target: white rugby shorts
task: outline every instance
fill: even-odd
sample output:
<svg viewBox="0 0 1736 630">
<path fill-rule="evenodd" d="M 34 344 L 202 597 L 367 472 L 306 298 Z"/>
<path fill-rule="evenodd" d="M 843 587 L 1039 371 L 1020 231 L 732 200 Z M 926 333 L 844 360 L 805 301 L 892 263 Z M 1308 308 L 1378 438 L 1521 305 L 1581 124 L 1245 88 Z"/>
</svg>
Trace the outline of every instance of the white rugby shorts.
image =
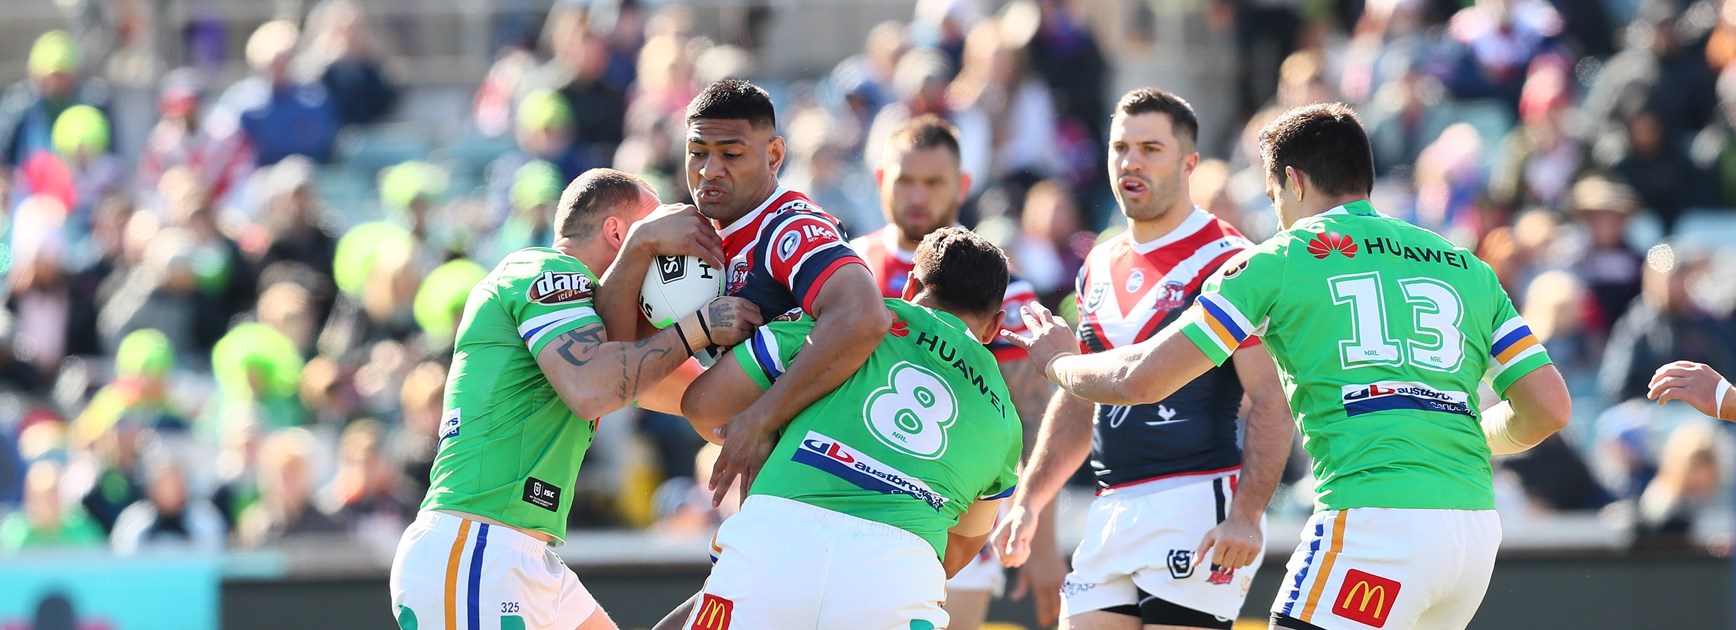
<svg viewBox="0 0 1736 630">
<path fill-rule="evenodd" d="M 1174 604 L 1225 619 L 1236 619 L 1247 596 L 1254 575 L 1263 563 L 1263 553 L 1251 565 L 1237 569 L 1216 571 L 1203 562 L 1197 563 L 1192 556 L 1207 532 L 1217 526 L 1227 514 L 1238 475 L 1226 474 L 1152 492 L 1140 492 L 1138 487 L 1123 489 L 1094 499 L 1085 522 L 1085 536 L 1073 557 L 1073 570 L 1066 577 L 1062 589 L 1062 617 L 1140 603 L 1139 590 Z M 1261 534 L 1265 535 L 1265 517 L 1261 517 Z"/>
<path fill-rule="evenodd" d="M 1462 628 L 1468 625 L 1485 595 L 1502 535 L 1499 519 L 1494 510 L 1353 508 L 1347 510 L 1318 512 L 1307 522 L 1300 543 L 1289 562 L 1271 611 L 1327 630 L 1379 628 Z"/>
<path fill-rule="evenodd" d="M 748 497 L 739 513 L 722 523 L 715 543 L 722 550 L 694 611 L 682 628 L 697 630 L 811 630 L 815 628 L 847 628 L 865 630 L 929 630 L 946 627 L 949 618 L 940 605 L 945 596 L 945 573 L 932 545 L 914 534 L 892 526 L 787 499 L 760 495 Z"/>
<path fill-rule="evenodd" d="M 423 511 L 407 529 L 397 549 L 390 574 L 390 591 L 394 613 L 400 628 L 480 630 L 546 629 L 573 630 L 600 608 L 575 575 L 547 543 L 507 527 L 486 524 L 435 511 Z"/>
</svg>

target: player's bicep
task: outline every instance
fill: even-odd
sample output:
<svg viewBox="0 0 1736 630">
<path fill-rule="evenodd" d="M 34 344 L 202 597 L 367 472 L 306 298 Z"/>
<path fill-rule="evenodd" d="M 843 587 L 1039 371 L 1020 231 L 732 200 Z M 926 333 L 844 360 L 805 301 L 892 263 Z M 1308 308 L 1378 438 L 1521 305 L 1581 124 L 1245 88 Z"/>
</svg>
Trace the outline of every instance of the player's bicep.
<svg viewBox="0 0 1736 630">
<path fill-rule="evenodd" d="M 586 414 L 595 408 L 599 392 L 594 391 L 595 379 L 588 373 L 596 352 L 607 340 L 605 328 L 599 321 L 583 325 L 536 341 L 535 359 L 543 375 L 569 409 L 582 417 L 594 419 Z"/>
<path fill-rule="evenodd" d="M 1233 355 L 1233 363 L 1239 380 L 1245 392 L 1258 404 L 1269 401 L 1280 402 L 1284 400 L 1284 394 L 1274 361 L 1263 344 L 1243 344 Z"/>
<path fill-rule="evenodd" d="M 948 531 L 959 536 L 971 537 L 987 535 L 993 528 L 1001 499 L 979 499 L 973 502 L 960 517 L 958 523 Z"/>
</svg>

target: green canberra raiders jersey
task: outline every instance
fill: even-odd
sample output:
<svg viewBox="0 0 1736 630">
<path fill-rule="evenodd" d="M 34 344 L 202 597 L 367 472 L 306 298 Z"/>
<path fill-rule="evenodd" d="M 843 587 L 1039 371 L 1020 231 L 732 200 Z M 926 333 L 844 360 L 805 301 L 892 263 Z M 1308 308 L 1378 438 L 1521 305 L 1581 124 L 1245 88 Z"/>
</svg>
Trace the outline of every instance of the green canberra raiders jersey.
<svg viewBox="0 0 1736 630">
<path fill-rule="evenodd" d="M 794 417 L 748 493 L 781 497 L 901 528 L 927 540 L 943 558 L 948 531 L 975 500 L 1005 498 L 1015 489 L 1022 442 L 1021 428 L 995 358 L 957 316 L 888 298 L 895 321 L 877 349 L 860 369 L 838 388 Z M 798 352 L 815 323 L 804 315 L 800 319 L 770 323 L 732 351 L 740 365 L 763 388 L 768 389 Z"/>
<path fill-rule="evenodd" d="M 537 364 L 535 356 L 550 342 L 571 330 L 602 323 L 591 304 L 596 278 L 583 263 L 554 249 L 537 247 L 513 252 L 470 292 L 457 333 L 455 352 L 446 387 L 438 453 L 432 467 L 431 486 L 421 509 L 448 509 L 485 516 L 516 527 L 539 531 L 564 541 L 571 498 L 570 490 L 595 433 L 595 422 L 578 418 L 562 401 Z"/>
<path fill-rule="evenodd" d="M 1313 463 L 1319 510 L 1356 508 L 1493 509 L 1490 453 L 1480 426 L 1479 378 L 1501 396 L 1516 379 L 1551 362 L 1486 264 L 1432 232 L 1380 214 L 1363 200 L 1297 222 L 1293 227 L 1231 260 L 1206 283 L 1182 330 L 1199 348 L 1220 365 L 1248 335 L 1259 335 L 1273 357 Z"/>
</svg>

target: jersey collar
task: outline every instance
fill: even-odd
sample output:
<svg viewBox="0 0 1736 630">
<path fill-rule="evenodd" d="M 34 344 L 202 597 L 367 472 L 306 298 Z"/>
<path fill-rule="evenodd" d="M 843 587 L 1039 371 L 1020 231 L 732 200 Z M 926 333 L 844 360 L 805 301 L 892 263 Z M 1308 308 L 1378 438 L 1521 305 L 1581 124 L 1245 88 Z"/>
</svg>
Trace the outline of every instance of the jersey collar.
<svg viewBox="0 0 1736 630">
<path fill-rule="evenodd" d="M 728 238 L 736 232 L 755 223 L 775 201 L 787 193 L 789 189 L 780 184 L 768 198 L 757 207 L 735 221 L 719 230 L 720 237 Z"/>
<path fill-rule="evenodd" d="M 1194 206 L 1192 211 L 1184 221 L 1169 232 L 1149 242 L 1139 242 L 1133 239 L 1131 227 L 1126 231 L 1129 241 L 1136 252 L 1142 255 L 1149 254 L 1165 246 L 1179 241 L 1196 233 L 1207 225 L 1213 217 L 1198 206 Z"/>
<path fill-rule="evenodd" d="M 1376 210 L 1368 200 L 1357 200 L 1336 207 L 1321 214 L 1324 215 L 1342 215 L 1365 216 L 1384 216 Z"/>
</svg>

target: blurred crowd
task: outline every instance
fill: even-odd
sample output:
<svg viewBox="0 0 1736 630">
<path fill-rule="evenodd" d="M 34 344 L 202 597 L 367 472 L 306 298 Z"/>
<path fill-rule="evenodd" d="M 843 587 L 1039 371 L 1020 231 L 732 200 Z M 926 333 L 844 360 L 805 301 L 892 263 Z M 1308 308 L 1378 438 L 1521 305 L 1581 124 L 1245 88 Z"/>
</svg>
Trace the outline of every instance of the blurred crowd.
<svg viewBox="0 0 1736 630">
<path fill-rule="evenodd" d="M 1736 371 L 1736 108 L 1736 0 L 1212 0 L 1191 13 L 1136 2 L 1129 25 L 1091 25 L 1075 0 L 918 0 L 911 19 L 869 26 L 861 50 L 818 77 L 767 76 L 759 70 L 761 10 L 724 43 L 696 34 L 694 9 L 620 0 L 556 6 L 534 31 L 507 40 L 475 93 L 463 131 L 437 145 L 401 105 L 416 88 L 395 78 L 388 44 L 353 0 L 325 0 L 301 16 L 264 23 L 245 37 L 246 78 L 222 87 L 194 67 L 161 74 L 155 120 L 138 155 L 120 155 L 103 76 L 68 32 L 46 32 L 29 48 L 28 76 L 0 99 L 0 167 L 5 305 L 0 330 L 0 554 L 35 547 L 251 549 L 305 536 L 348 536 L 390 550 L 426 491 L 453 334 L 468 290 L 508 251 L 549 242 L 552 207 L 565 184 L 585 169 L 607 165 L 644 176 L 666 202 L 686 201 L 683 108 L 704 84 L 723 78 L 752 78 L 772 91 L 791 153 L 781 176 L 861 234 L 884 225 L 872 165 L 888 132 L 910 116 L 936 113 L 960 128 L 964 168 L 974 176 L 963 222 L 1003 246 L 1046 303 L 1070 311 L 1074 279 L 1090 246 L 1119 229 L 1102 157 L 1114 68 L 1102 34 L 1167 18 L 1195 21 L 1238 57 L 1228 111 L 1201 111 L 1205 125 L 1227 128 L 1225 146 L 1205 146 L 1191 185 L 1197 203 L 1261 240 L 1276 230 L 1253 140 L 1261 124 L 1286 107 L 1342 99 L 1361 111 L 1375 145 L 1378 209 L 1443 233 L 1489 262 L 1567 377 L 1577 400 L 1575 426 L 1532 452 L 1496 463 L 1503 511 L 1511 518 L 1563 512 L 1599 513 L 1639 543 L 1678 540 L 1728 512 L 1731 433 L 1722 426 L 1641 402 L 1653 368 L 1679 358 Z M 701 489 L 712 455 L 682 419 L 629 409 L 607 417 L 575 490 L 574 528 L 650 527 L 696 533 L 719 522 Z M 1310 485 L 1300 454 L 1274 511 L 1306 512 Z"/>
</svg>

